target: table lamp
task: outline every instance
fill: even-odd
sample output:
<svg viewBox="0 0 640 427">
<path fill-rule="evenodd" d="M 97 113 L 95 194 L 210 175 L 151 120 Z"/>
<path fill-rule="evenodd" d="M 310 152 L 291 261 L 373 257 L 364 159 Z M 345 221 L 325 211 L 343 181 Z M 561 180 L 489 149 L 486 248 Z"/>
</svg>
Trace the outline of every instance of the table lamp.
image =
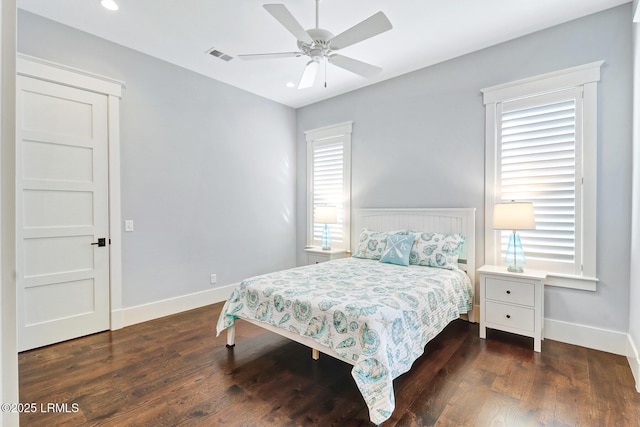
<svg viewBox="0 0 640 427">
<path fill-rule="evenodd" d="M 314 218 L 314 222 L 317 223 L 324 224 L 324 227 L 321 242 L 323 250 L 331 250 L 331 239 L 330 232 L 328 224 L 333 224 L 337 223 L 337 206 L 316 206 L 315 211 Z"/>
<path fill-rule="evenodd" d="M 510 235 L 505 258 L 507 266 L 507 270 L 511 272 L 523 272 L 523 267 L 526 263 L 524 251 L 517 230 L 531 230 L 535 229 L 535 220 L 533 206 L 532 202 L 512 202 L 498 203 L 494 205 L 493 228 L 499 230 L 511 230 L 514 232 Z"/>
</svg>

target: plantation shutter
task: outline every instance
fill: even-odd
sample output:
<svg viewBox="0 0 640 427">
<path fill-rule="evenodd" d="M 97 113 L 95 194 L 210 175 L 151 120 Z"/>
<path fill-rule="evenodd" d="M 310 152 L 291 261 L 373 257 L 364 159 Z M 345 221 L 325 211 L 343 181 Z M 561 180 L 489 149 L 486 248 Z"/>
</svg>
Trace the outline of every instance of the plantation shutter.
<svg viewBox="0 0 640 427">
<path fill-rule="evenodd" d="M 527 259 L 527 266 L 549 269 L 550 265 L 554 273 L 580 274 L 580 234 L 575 231 L 580 229 L 581 214 L 580 187 L 582 183 L 581 158 L 582 89 L 571 89 L 497 104 L 498 134 L 496 203 L 513 200 L 533 202 L 536 221 L 536 230 L 519 231 Z M 511 231 L 502 231 L 501 236 L 501 253 L 503 258 Z"/>
<path fill-rule="evenodd" d="M 340 247 L 345 243 L 345 207 L 344 203 L 345 185 L 345 142 L 343 137 L 336 137 L 318 141 L 314 141 L 312 145 L 312 163 L 313 167 L 311 184 L 313 201 L 313 212 L 317 206 L 337 206 L 337 224 L 329 224 L 333 246 Z M 324 225 L 313 222 L 312 237 L 313 243 L 318 244 L 322 236 Z"/>
</svg>

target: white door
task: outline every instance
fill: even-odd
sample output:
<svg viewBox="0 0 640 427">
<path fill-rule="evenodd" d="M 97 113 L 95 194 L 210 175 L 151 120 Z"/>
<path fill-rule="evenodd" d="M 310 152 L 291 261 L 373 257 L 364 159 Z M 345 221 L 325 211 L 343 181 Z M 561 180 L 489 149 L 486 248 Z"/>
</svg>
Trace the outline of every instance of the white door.
<svg viewBox="0 0 640 427">
<path fill-rule="evenodd" d="M 18 76 L 16 104 L 17 162 L 16 168 L 17 178 L 17 286 L 18 348 L 22 351 L 109 329 L 108 152 L 108 127 L 107 96 L 23 76 Z M 105 239 L 106 246 L 97 245 L 100 239 Z"/>
</svg>

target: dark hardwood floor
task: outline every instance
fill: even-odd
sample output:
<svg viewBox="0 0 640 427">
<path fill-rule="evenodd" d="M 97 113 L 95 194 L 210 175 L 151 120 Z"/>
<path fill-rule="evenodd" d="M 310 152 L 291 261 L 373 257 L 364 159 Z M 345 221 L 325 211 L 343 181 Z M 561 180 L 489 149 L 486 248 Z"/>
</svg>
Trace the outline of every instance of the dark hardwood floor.
<svg viewBox="0 0 640 427">
<path fill-rule="evenodd" d="M 215 323 L 223 304 L 214 305 L 133 326 L 118 331 L 102 333 L 22 353 L 19 357 L 21 403 L 36 403 L 37 413 L 23 413 L 20 418 L 22 426 L 91 425 L 116 426 L 369 426 L 368 411 L 350 375 L 351 366 L 325 355 L 313 362 L 309 349 L 244 322 L 238 322 L 236 347 L 230 350 L 225 347 L 225 334 L 215 338 Z M 548 340 L 543 341 L 542 353 L 533 353 L 531 339 L 490 330 L 487 341 L 478 339 L 478 326 L 458 319 L 428 345 L 424 355 L 414 363 L 412 370 L 394 381 L 396 408 L 387 426 L 640 426 L 640 395 L 635 390 L 631 371 L 624 357 Z"/>
</svg>

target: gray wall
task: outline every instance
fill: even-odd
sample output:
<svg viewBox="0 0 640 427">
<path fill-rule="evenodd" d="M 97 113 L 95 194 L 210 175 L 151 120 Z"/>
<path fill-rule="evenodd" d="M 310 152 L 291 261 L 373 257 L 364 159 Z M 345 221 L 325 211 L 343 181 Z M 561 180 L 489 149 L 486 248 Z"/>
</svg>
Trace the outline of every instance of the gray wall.
<svg viewBox="0 0 640 427">
<path fill-rule="evenodd" d="M 18 51 L 27 54 L 125 81 L 126 85 L 121 104 L 121 148 L 122 218 L 135 220 L 135 232 L 123 234 L 123 306 L 128 307 L 210 289 L 210 273 L 217 273 L 218 286 L 237 282 L 250 275 L 291 267 L 295 264 L 295 110 L 151 57 L 20 10 L 18 24 Z"/>
<path fill-rule="evenodd" d="M 300 264 L 304 258 L 306 216 L 306 165 L 304 131 L 349 120 L 355 121 L 352 139 L 352 206 L 354 210 L 367 207 L 477 207 L 477 264 L 482 265 L 484 258 L 484 109 L 480 90 L 486 87 L 604 59 L 598 95 L 598 229 L 597 270 L 600 281 L 596 292 L 547 287 L 545 298 L 547 318 L 627 332 L 629 325 L 629 278 L 631 167 L 631 4 L 615 8 L 467 55 L 297 110 L 297 255 Z"/>
</svg>

